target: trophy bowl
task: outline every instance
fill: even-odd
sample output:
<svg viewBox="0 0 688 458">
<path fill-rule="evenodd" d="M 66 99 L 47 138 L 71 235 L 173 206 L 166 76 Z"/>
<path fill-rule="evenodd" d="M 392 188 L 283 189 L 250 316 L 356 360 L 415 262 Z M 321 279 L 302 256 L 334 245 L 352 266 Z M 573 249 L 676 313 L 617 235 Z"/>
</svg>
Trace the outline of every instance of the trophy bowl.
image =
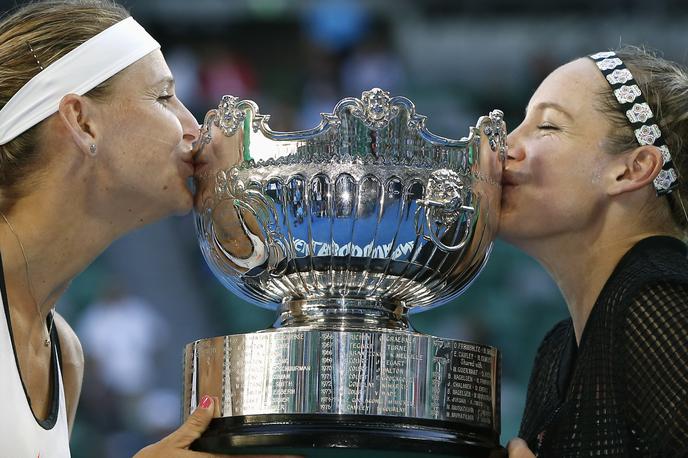
<svg viewBox="0 0 688 458">
<path fill-rule="evenodd" d="M 483 456 L 499 446 L 500 361 L 497 348 L 417 333 L 409 326 L 408 314 L 433 308 L 453 299 L 470 285 L 487 261 L 499 220 L 502 172 L 506 151 L 506 130 L 500 110 L 481 117 L 465 138 L 450 139 L 432 134 L 410 100 L 375 88 L 356 98 L 343 98 L 314 129 L 291 132 L 274 132 L 254 102 L 227 96 L 205 117 L 195 179 L 195 214 L 197 233 L 204 258 L 221 283 L 240 298 L 277 312 L 274 327 L 252 333 L 201 339 L 184 347 L 183 417 L 187 417 L 206 393 L 219 399 L 220 415 L 194 444 L 196 450 L 225 453 L 246 447 L 350 447 Z"/>
</svg>

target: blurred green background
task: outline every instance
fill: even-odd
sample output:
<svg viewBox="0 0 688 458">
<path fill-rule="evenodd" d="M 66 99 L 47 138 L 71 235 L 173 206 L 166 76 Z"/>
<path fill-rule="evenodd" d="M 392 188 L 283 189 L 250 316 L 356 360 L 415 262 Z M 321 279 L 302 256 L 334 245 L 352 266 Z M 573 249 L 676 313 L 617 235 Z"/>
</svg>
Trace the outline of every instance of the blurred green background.
<svg viewBox="0 0 688 458">
<path fill-rule="evenodd" d="M 572 58 L 625 43 L 646 45 L 662 50 L 667 57 L 686 63 L 688 8 L 685 2 L 624 0 L 545 1 L 487 0 L 480 1 L 342 0 L 131 0 L 122 2 L 160 42 L 177 82 L 177 94 L 200 120 L 224 93 L 254 100 L 271 117 L 270 126 L 278 130 L 297 130 L 317 126 L 320 112 L 330 112 L 339 98 L 360 95 L 362 90 L 379 87 L 414 100 L 418 112 L 428 116 L 427 127 L 436 134 L 456 138 L 466 135 L 478 117 L 495 108 L 503 109 L 510 129 L 519 123 L 530 93 L 550 70 Z M 176 428 L 180 421 L 182 356 L 183 345 L 200 338 L 253 331 L 270 326 L 274 314 L 236 299 L 212 277 L 197 247 L 192 216 L 166 219 L 119 240 L 75 280 L 57 308 L 80 334 L 87 359 L 83 394 L 72 439 L 73 457 L 126 457 Z M 502 443 L 517 434 L 531 364 L 540 339 L 555 322 L 566 317 L 566 308 L 556 286 L 535 262 L 499 240 L 483 273 L 465 294 L 448 305 L 412 317 L 412 324 L 421 332 L 497 346 L 502 352 Z M 3 13 L 24 2 L 0 0 Z"/>
</svg>

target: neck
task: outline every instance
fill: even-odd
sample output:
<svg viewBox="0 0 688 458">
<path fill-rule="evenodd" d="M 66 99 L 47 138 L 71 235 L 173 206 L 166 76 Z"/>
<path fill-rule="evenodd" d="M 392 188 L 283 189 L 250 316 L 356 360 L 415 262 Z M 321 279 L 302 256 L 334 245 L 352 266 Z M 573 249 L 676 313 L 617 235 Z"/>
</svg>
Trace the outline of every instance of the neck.
<svg viewBox="0 0 688 458">
<path fill-rule="evenodd" d="M 87 267 L 118 235 L 112 224 L 95 219 L 79 209 L 85 208 L 74 200 L 66 199 L 57 192 L 47 193 L 37 192 L 17 201 L 5 215 L 10 225 L 0 219 L 0 250 L 8 293 L 8 299 L 14 310 L 24 316 L 39 320 L 42 327 L 48 314 L 74 277 Z"/>
<path fill-rule="evenodd" d="M 639 241 L 658 232 L 636 232 L 625 234 L 619 230 L 609 231 L 597 231 L 594 237 L 589 234 L 567 234 L 536 241 L 523 249 L 538 260 L 554 279 L 563 295 L 572 319 L 576 339 L 579 344 L 587 321 L 602 289 L 623 256 Z"/>
</svg>

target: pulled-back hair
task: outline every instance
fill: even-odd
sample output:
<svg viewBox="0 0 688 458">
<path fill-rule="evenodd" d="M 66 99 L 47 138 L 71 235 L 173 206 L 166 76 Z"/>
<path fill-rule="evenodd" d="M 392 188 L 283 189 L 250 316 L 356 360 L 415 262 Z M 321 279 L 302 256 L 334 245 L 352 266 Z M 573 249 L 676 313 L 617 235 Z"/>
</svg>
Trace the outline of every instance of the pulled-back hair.
<svg viewBox="0 0 688 458">
<path fill-rule="evenodd" d="M 654 52 L 636 46 L 624 46 L 615 52 L 632 74 L 653 112 L 664 139 L 670 151 L 674 167 L 678 175 L 678 189 L 667 196 L 673 221 L 682 230 L 684 238 L 688 238 L 688 218 L 685 212 L 688 206 L 688 73 L 685 68 L 659 56 Z M 639 146 L 628 119 L 611 91 L 611 87 L 607 85 L 600 97 L 601 102 L 597 108 L 607 116 L 613 126 L 605 144 L 608 153 L 619 153 Z"/>
<path fill-rule="evenodd" d="M 128 11 L 111 0 L 49 0 L 26 4 L 0 20 L 0 110 L 14 94 L 41 70 L 100 32 L 129 16 Z M 27 178 L 37 172 L 46 161 L 40 159 L 37 150 L 40 123 L 0 147 L 0 190 L 4 207 L 22 196 L 29 185 Z M 101 99 L 108 96 L 109 80 L 89 91 L 86 95 Z"/>
</svg>

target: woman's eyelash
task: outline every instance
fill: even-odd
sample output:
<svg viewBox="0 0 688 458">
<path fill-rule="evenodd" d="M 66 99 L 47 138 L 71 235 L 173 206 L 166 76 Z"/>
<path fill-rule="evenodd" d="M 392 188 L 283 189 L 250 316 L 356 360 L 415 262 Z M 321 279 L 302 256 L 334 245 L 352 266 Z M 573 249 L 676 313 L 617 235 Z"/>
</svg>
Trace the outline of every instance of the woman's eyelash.
<svg viewBox="0 0 688 458">
<path fill-rule="evenodd" d="M 554 125 L 550 124 L 541 124 L 537 126 L 539 129 L 546 130 L 558 130 L 558 127 Z"/>
</svg>

